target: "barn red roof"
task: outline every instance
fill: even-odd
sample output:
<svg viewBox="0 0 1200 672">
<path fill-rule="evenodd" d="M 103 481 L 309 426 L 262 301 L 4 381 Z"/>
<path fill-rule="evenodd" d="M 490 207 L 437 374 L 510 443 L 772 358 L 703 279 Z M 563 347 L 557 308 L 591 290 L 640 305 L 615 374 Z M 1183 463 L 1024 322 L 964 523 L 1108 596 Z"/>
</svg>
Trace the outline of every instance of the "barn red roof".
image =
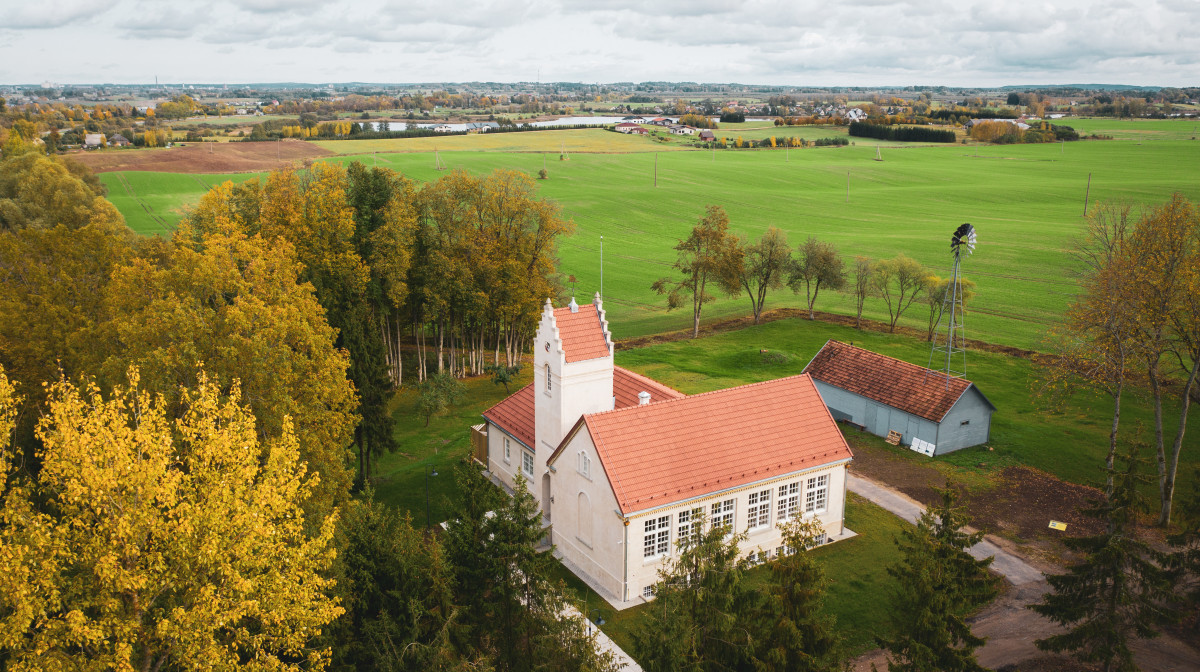
<svg viewBox="0 0 1200 672">
<path fill-rule="evenodd" d="M 852 453 L 808 375 L 802 375 L 584 416 L 573 432 L 588 430 L 623 513 L 630 513 L 850 458 Z M 549 461 L 553 462 L 571 438 L 569 434 Z"/>
<path fill-rule="evenodd" d="M 484 412 L 483 416 L 510 434 L 528 447 L 535 446 L 535 403 L 533 385 L 528 385 Z M 651 394 L 652 401 L 683 398 L 684 394 L 655 381 L 620 367 L 614 367 L 613 378 L 613 391 L 618 409 L 637 405 L 639 392 L 645 391 Z"/>
<path fill-rule="evenodd" d="M 850 345 L 831 339 L 820 350 L 804 370 L 816 380 L 848 391 L 934 422 L 940 422 L 973 383 L 961 378 L 949 378 L 943 373 Z"/>
</svg>

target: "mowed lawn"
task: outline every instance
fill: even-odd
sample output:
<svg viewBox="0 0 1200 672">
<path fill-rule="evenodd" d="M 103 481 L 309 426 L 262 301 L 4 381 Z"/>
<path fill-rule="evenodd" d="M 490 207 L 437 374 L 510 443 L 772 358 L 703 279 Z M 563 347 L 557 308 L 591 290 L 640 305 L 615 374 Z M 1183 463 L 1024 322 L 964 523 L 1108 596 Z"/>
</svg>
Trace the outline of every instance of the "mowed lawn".
<svg viewBox="0 0 1200 672">
<path fill-rule="evenodd" d="M 1084 200 L 1125 199 L 1153 204 L 1164 202 L 1176 191 L 1200 200 L 1200 142 L 1183 139 L 1188 129 L 1179 122 L 1095 120 L 1096 129 L 1143 133 L 1145 139 L 1010 146 L 907 146 L 884 142 L 879 162 L 873 145 L 785 150 L 661 151 L 655 140 L 599 131 L 556 131 L 461 137 L 464 142 L 521 141 L 521 151 L 438 151 L 444 166 L 483 174 L 502 167 L 534 174 L 545 165 L 550 179 L 538 182 L 540 194 L 559 202 L 577 229 L 560 246 L 561 272 L 577 277 L 576 293 L 588 297 L 601 286 L 601 235 L 604 241 L 603 290 L 614 333 L 619 338 L 684 328 L 690 325 L 690 310 L 666 311 L 665 301 L 649 288 L 654 279 L 672 274 L 673 250 L 711 203 L 726 208 L 734 231 L 755 239 L 770 225 L 784 230 L 794 246 L 811 234 L 838 246 L 848 264 L 857 254 L 879 259 L 905 252 L 945 276 L 949 271 L 948 236 L 961 222 L 972 222 L 979 231 L 979 247 L 963 268 L 978 287 L 967 321 L 968 337 L 1033 349 L 1044 348 L 1043 333 L 1056 322 L 1076 289 L 1069 250 L 1082 229 Z M 113 199 L 139 231 L 153 232 L 171 224 L 174 212 L 199 198 L 204 188 L 193 178 L 176 176 L 151 184 L 126 172 L 137 198 Z M 340 162 L 355 160 L 391 167 L 423 182 L 441 177 L 432 151 L 348 155 L 329 159 Z M 567 142 L 568 161 L 558 161 L 559 139 L 576 133 L 630 143 L 644 151 L 629 153 L 574 153 Z M 747 300 L 739 296 L 720 299 L 704 308 L 706 320 L 747 314 Z M 854 312 L 851 296 L 824 292 L 817 308 L 846 314 Z M 767 307 L 799 306 L 800 298 L 784 290 L 770 295 Z M 887 315 L 882 300 L 868 300 L 866 316 L 879 320 Z M 924 318 L 915 307 L 902 323 L 918 327 Z M 360 140 L 326 143 L 337 151 L 349 151 Z M 110 173 L 103 178 L 116 198 L 121 194 Z M 834 127 L 809 127 L 800 130 L 820 136 Z M 166 224 L 145 215 L 143 203 L 150 205 Z M 388 140 L 389 147 L 409 146 L 418 140 Z M 529 151 L 535 142 L 547 142 L 549 152 Z"/>
</svg>

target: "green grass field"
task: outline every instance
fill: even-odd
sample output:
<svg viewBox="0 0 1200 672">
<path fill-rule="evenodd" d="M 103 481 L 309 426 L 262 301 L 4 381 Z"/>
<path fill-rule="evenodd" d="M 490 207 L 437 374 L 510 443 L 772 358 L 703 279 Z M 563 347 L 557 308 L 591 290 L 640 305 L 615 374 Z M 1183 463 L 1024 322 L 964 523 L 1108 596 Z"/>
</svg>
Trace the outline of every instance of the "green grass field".
<svg viewBox="0 0 1200 672">
<path fill-rule="evenodd" d="M 949 271 L 948 234 L 966 220 L 978 227 L 980 245 L 963 270 L 977 285 L 977 296 L 967 317 L 968 337 L 1027 348 L 1042 348 L 1041 336 L 1058 318 L 1075 290 L 1068 251 L 1083 225 L 1082 212 L 1091 174 L 1090 202 L 1119 198 L 1159 204 L 1176 191 L 1200 200 L 1200 142 L 1190 140 L 1196 121 L 1066 120 L 1083 131 L 1111 134 L 1116 140 L 1021 146 L 906 146 L 881 142 L 883 161 L 876 161 L 875 145 L 764 151 L 669 151 L 653 140 L 597 131 L 561 131 L 438 138 L 441 160 L 449 167 L 484 173 L 501 167 L 535 173 L 546 164 L 550 179 L 539 182 L 540 194 L 559 202 L 576 226 L 575 234 L 561 243 L 561 270 L 578 278 L 577 293 L 587 296 L 600 288 L 600 236 L 604 236 L 604 295 L 615 335 L 619 338 L 683 328 L 691 322 L 687 311 L 666 312 L 664 300 L 649 289 L 654 279 L 671 273 L 673 245 L 689 231 L 709 203 L 725 206 L 735 231 L 756 239 L 769 225 L 784 229 L 793 245 L 810 235 L 835 243 L 848 261 L 858 254 L 878 258 L 904 252 L 944 274 Z M 170 226 L 177 211 L 199 198 L 204 188 L 191 176 L 124 173 L 135 196 L 123 198 L 116 173 L 103 175 L 117 204 L 136 230 L 153 233 Z M 438 179 L 432 152 L 414 151 L 420 140 L 326 142 L 335 151 L 401 150 L 393 153 L 353 154 L 329 159 L 342 163 L 357 160 L 395 168 L 418 180 Z M 571 134 L 629 143 L 640 152 L 590 153 L 571 147 Z M 723 298 L 704 309 L 708 319 L 748 313 L 745 297 Z M 817 307 L 842 314 L 852 312 L 851 298 L 827 292 Z M 768 298 L 768 307 L 799 305 L 799 299 L 784 291 Z M 886 314 L 881 301 L 868 301 L 866 315 L 878 319 Z M 800 129 L 821 138 L 835 128 L 813 127 Z M 557 161 L 557 148 L 565 142 L 571 160 Z M 491 147 L 492 142 L 520 142 L 523 149 Z M 147 203 L 166 224 L 147 216 L 141 202 Z M 904 322 L 916 326 L 921 318 L 915 311 Z M 198 176 L 209 184 L 220 176 Z"/>
</svg>

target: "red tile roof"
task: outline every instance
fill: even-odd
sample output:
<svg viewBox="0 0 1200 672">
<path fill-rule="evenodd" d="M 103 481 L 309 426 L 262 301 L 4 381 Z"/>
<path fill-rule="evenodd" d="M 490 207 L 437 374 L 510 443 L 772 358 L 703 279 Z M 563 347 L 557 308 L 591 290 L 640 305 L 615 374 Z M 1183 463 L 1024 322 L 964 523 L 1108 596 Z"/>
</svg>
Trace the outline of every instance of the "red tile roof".
<svg viewBox="0 0 1200 672">
<path fill-rule="evenodd" d="M 850 458 L 852 453 L 808 375 L 802 375 L 584 416 L 576 431 L 589 431 L 622 512 L 630 513 Z M 564 448 L 565 441 L 550 461 Z"/>
<path fill-rule="evenodd" d="M 535 403 L 533 385 L 528 385 L 484 412 L 484 417 L 506 431 L 529 448 L 535 446 Z M 642 391 L 650 392 L 652 401 L 683 398 L 684 394 L 646 377 L 620 367 L 614 367 L 613 384 L 617 409 L 638 405 L 638 394 Z"/>
<path fill-rule="evenodd" d="M 484 412 L 483 417 L 507 432 L 526 446 L 531 448 L 535 446 L 535 402 L 533 384 L 526 386 Z"/>
<path fill-rule="evenodd" d="M 961 378 L 948 378 L 943 373 L 830 339 L 804 370 L 816 380 L 851 392 L 934 422 L 939 422 L 973 383 Z"/>
<path fill-rule="evenodd" d="M 554 309 L 555 320 L 566 356 L 566 362 L 570 363 L 609 356 L 610 352 L 609 344 L 605 336 L 604 328 L 599 319 L 599 312 L 594 304 L 579 305 L 578 312 L 571 312 L 569 307 Z"/>
<path fill-rule="evenodd" d="M 614 395 L 616 399 L 615 408 L 619 409 L 631 406 L 635 406 L 639 404 L 638 394 L 643 391 L 651 393 L 651 403 L 662 400 L 684 398 L 686 395 L 649 378 L 619 367 L 614 367 Z"/>
</svg>

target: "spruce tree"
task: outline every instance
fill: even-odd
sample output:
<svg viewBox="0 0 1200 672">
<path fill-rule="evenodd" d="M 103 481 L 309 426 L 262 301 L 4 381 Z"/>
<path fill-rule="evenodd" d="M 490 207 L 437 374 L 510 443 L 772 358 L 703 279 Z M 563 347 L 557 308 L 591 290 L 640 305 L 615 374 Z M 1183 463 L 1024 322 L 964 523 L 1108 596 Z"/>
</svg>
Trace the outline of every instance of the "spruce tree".
<svg viewBox="0 0 1200 672">
<path fill-rule="evenodd" d="M 537 547 L 544 536 L 541 511 L 519 474 L 511 497 L 504 497 L 469 460 L 464 459 L 456 470 L 461 493 L 453 518 L 447 524 L 447 547 L 457 575 L 456 588 L 466 627 L 462 632 L 473 648 L 491 655 L 497 670 L 521 672 L 536 669 L 548 672 L 605 671 L 616 670 L 611 654 L 599 652 L 582 615 L 565 612 L 569 605 L 565 585 L 552 579 L 553 558 L 549 552 L 538 552 Z"/>
<path fill-rule="evenodd" d="M 841 640 L 836 628 L 835 618 L 824 610 L 824 600 L 827 581 L 823 570 L 808 551 L 821 531 L 819 523 L 809 520 L 788 522 L 783 528 L 783 539 L 789 553 L 772 562 L 764 607 L 757 625 L 761 627 L 758 643 L 755 648 L 755 669 L 759 672 L 822 672 L 842 669 L 846 661 Z"/>
<path fill-rule="evenodd" d="M 1168 542 L 1175 548 L 1170 557 L 1170 564 L 1178 587 L 1176 594 L 1180 601 L 1180 616 L 1185 619 L 1191 619 L 1193 632 L 1200 633 L 1200 468 L 1196 468 L 1192 484 L 1193 489 L 1190 502 L 1179 510 L 1179 532 L 1169 537 Z"/>
<path fill-rule="evenodd" d="M 902 557 L 901 563 L 887 570 L 898 581 L 892 611 L 894 637 L 880 640 L 880 645 L 890 652 L 889 668 L 890 672 L 981 672 L 985 669 L 978 664 L 973 651 L 985 642 L 971 632 L 963 617 L 966 612 L 995 594 L 994 580 L 986 573 L 992 559 L 976 560 L 965 551 L 982 537 L 981 533 L 968 534 L 961 531 L 967 520 L 961 508 L 955 506 L 956 497 L 951 487 L 941 491 L 942 503 L 924 513 L 915 528 L 905 530 L 897 541 Z"/>
<path fill-rule="evenodd" d="M 344 508 L 338 541 L 339 551 L 335 565 L 336 593 L 346 613 L 329 630 L 327 638 L 333 646 L 332 670 L 428 670 L 481 669 L 472 651 L 461 652 L 452 645 L 459 612 L 453 604 L 453 570 L 437 538 L 414 528 L 410 517 L 373 500 L 373 493 L 369 489 Z"/>
<path fill-rule="evenodd" d="M 1082 560 L 1068 568 L 1067 573 L 1046 576 L 1053 592 L 1045 594 L 1042 602 L 1030 605 L 1031 609 L 1057 623 L 1070 628 L 1067 632 L 1034 641 L 1041 650 L 1072 653 L 1080 661 L 1101 663 L 1105 672 L 1129 672 L 1137 669 L 1129 645 L 1132 639 L 1158 636 L 1158 627 L 1173 620 L 1170 573 L 1165 567 L 1167 557 L 1137 538 L 1137 513 L 1145 506 L 1137 486 L 1149 480 L 1138 474 L 1139 464 L 1135 449 L 1125 459 L 1125 469 L 1116 475 L 1112 493 L 1085 513 L 1106 522 L 1106 529 L 1101 534 L 1065 539 L 1067 547 L 1083 555 Z"/>
<path fill-rule="evenodd" d="M 701 515 L 694 524 L 694 537 L 678 543 L 678 556 L 659 571 L 659 580 L 655 587 L 656 597 L 649 607 L 646 625 L 633 633 L 634 651 L 647 672 L 747 669 L 752 667 L 756 635 L 751 631 L 752 616 L 761 610 L 761 593 L 742 582 L 749 562 L 739 558 L 738 545 L 746 539 L 746 534 L 731 535 L 727 526 L 707 527 Z"/>
</svg>

